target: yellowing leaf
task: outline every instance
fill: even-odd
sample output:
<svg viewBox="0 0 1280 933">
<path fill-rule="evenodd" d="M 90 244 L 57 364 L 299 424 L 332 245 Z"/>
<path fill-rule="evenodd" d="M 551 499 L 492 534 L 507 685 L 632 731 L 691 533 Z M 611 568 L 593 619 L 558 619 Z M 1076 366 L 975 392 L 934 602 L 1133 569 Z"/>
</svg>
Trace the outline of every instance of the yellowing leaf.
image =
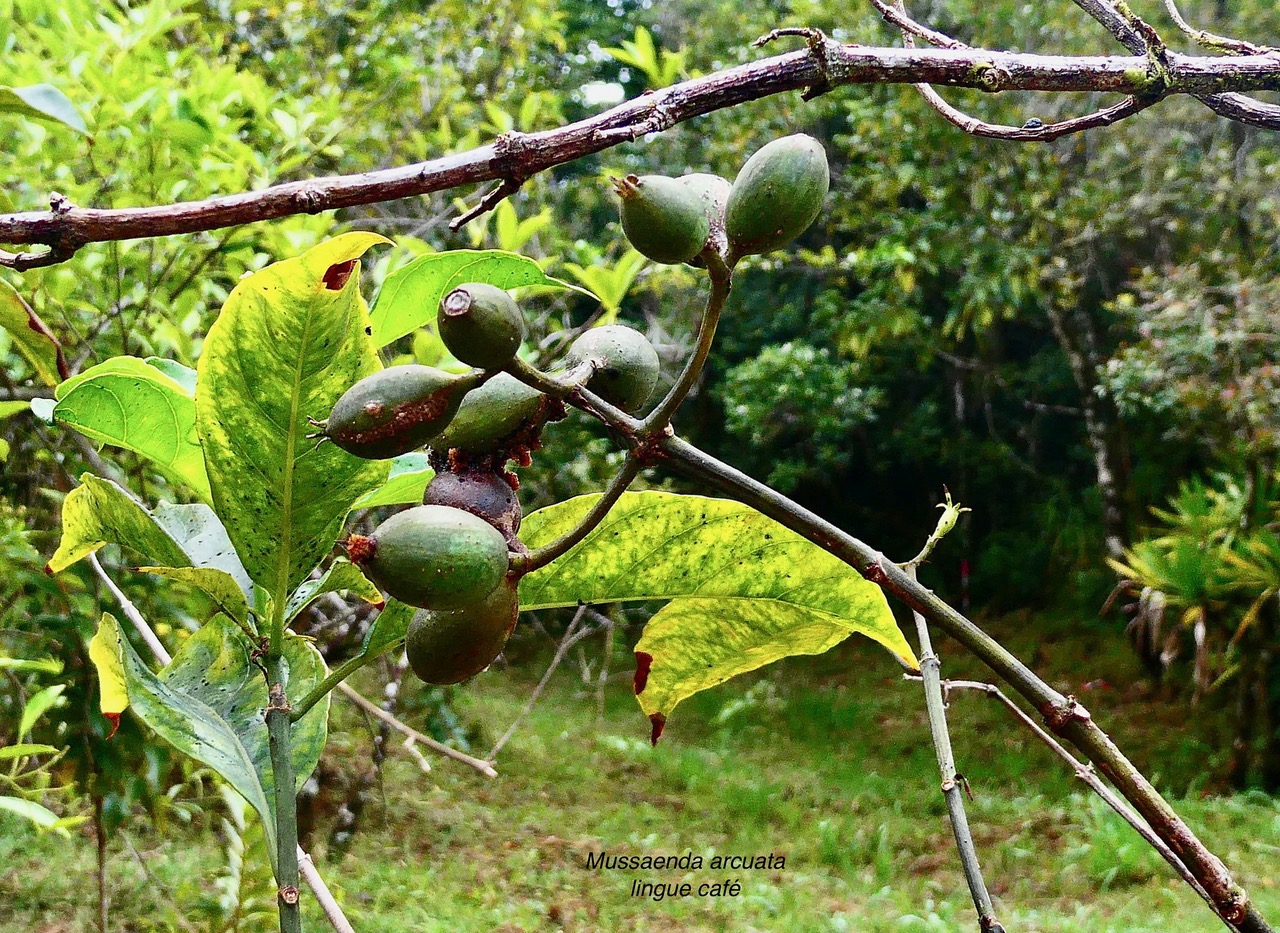
<svg viewBox="0 0 1280 933">
<path fill-rule="evenodd" d="M 380 362 L 366 330 L 368 319 L 358 286 L 359 257 L 372 245 L 389 241 L 373 233 L 349 233 L 325 242 L 296 258 L 276 263 L 240 280 L 206 338 L 198 369 L 196 403 L 197 423 L 216 509 L 250 577 L 281 601 L 333 547 L 351 503 L 386 480 L 388 464 L 360 460 L 331 444 L 317 446 L 309 418 L 325 419 L 336 401 L 353 383 L 379 369 Z"/>
<path fill-rule="evenodd" d="M 899 630 L 882 591 L 842 561 L 773 520 L 740 503 L 728 500 L 654 492 L 626 493 L 601 524 L 574 549 L 520 581 L 520 605 L 527 609 L 634 600 L 672 599 L 673 603 L 653 617 L 637 649 L 650 657 L 636 690 L 647 715 L 664 718 L 679 701 L 700 690 L 788 655 L 822 653 L 854 632 L 868 636 L 912 667 L 918 666 L 912 651 Z M 598 497 L 580 496 L 527 516 L 520 533 L 531 549 L 546 544 L 577 525 Z"/>
<path fill-rule="evenodd" d="M 120 716 L 129 706 L 128 689 L 121 646 L 117 635 L 119 631 L 117 621 L 105 612 L 97 630 L 89 644 L 89 656 L 97 672 L 100 692 L 99 703 L 101 713 L 113 723 L 112 735 L 118 725 Z"/>
</svg>

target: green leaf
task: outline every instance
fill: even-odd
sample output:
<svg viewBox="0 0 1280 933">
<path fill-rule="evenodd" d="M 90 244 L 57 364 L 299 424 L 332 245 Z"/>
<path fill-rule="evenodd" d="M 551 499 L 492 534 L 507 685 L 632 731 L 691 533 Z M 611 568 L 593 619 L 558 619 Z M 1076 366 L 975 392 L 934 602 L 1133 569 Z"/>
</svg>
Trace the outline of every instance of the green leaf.
<svg viewBox="0 0 1280 933">
<path fill-rule="evenodd" d="M 40 380 L 50 386 L 56 385 L 67 370 L 60 343 L 20 295 L 8 282 L 0 278 L 0 326 L 9 332 L 17 349 L 31 364 Z"/>
<path fill-rule="evenodd" d="M 55 747 L 43 744 L 18 744 L 13 746 L 0 747 L 0 761 L 9 760 L 44 754 L 56 754 L 59 750 Z"/>
<path fill-rule="evenodd" d="M 239 281 L 206 339 L 198 368 L 197 421 L 216 507 L 250 577 L 280 599 L 293 589 L 333 546 L 351 503 L 386 479 L 387 464 L 359 460 L 331 444 L 319 445 L 305 436 L 315 432 L 307 418 L 324 418 L 348 387 L 381 366 L 366 331 L 367 317 L 358 286 L 358 257 L 376 243 L 389 242 L 374 233 L 348 233 L 325 242 L 297 258 L 278 262 Z"/>
<path fill-rule="evenodd" d="M 30 409 L 30 401 L 17 400 L 0 402 L 0 420 L 8 418 L 16 414 Z"/>
<path fill-rule="evenodd" d="M 124 672 L 129 705 L 145 724 L 175 748 L 213 769 L 257 810 L 263 821 L 274 863 L 275 846 L 274 789 L 265 719 L 267 685 L 251 656 L 253 647 L 234 624 L 220 615 L 193 635 L 158 677 L 141 661 L 112 616 L 104 613 L 97 638 L 102 639 L 107 657 Z M 327 696 L 291 727 L 292 752 L 298 787 L 307 779 L 317 762 L 325 741 L 328 706 Z M 320 654 L 308 640 L 289 635 L 283 648 L 289 671 L 288 696 L 299 700 L 326 675 Z"/>
<path fill-rule="evenodd" d="M 303 582 L 290 597 L 286 605 L 285 614 L 286 625 L 315 599 L 325 593 L 346 591 L 370 603 L 379 604 L 384 602 L 384 598 L 378 588 L 366 578 L 357 566 L 343 558 L 334 561 L 320 578 Z"/>
<path fill-rule="evenodd" d="M 22 671 L 34 671 L 56 675 L 61 673 L 63 669 L 63 664 L 61 660 L 53 658 L 41 659 L 26 659 L 12 658 L 0 656 L 0 669 L 6 669 Z"/>
<path fill-rule="evenodd" d="M 197 375 L 196 370 L 175 361 L 159 357 L 146 357 L 145 362 L 179 384 L 187 394 L 194 396 L 197 383 Z"/>
<path fill-rule="evenodd" d="M 429 467 L 427 455 L 421 452 L 412 452 L 395 458 L 391 462 L 390 475 L 384 484 L 360 497 L 352 506 L 353 510 L 400 504 L 421 504 L 427 485 L 434 476 L 434 471 Z"/>
<path fill-rule="evenodd" d="M 16 113 L 29 118 L 60 123 L 84 135 L 89 135 L 83 119 L 73 103 L 59 90 L 51 85 L 43 83 L 19 88 L 0 86 L 0 112 Z"/>
<path fill-rule="evenodd" d="M 415 607 L 393 600 L 388 600 L 386 605 L 374 621 L 367 634 L 359 656 L 363 658 L 371 658 L 376 657 L 403 640 L 409 623 L 417 611 Z"/>
<path fill-rule="evenodd" d="M 147 565 L 170 567 L 212 567 L 230 574 L 251 601 L 251 584 L 225 529 L 211 509 L 203 504 L 162 504 L 152 512 L 116 483 L 86 473 L 81 478 L 83 484 L 68 494 L 63 505 L 61 543 L 45 569 L 50 573 L 57 573 L 108 544 L 118 544 L 142 555 Z"/>
<path fill-rule="evenodd" d="M 855 631 L 871 638 L 914 667 L 919 665 L 897 626 L 881 590 L 840 560 L 771 519 L 739 503 L 728 500 L 654 492 L 625 493 L 603 522 L 574 549 L 520 581 L 521 608 L 531 609 L 633 600 L 672 599 L 676 602 L 654 617 L 655 634 L 641 639 L 657 652 L 637 646 L 652 656 L 647 687 L 639 691 L 642 707 L 651 715 L 667 716 L 676 702 L 701 689 L 785 656 L 825 651 Z M 577 525 L 598 497 L 594 495 L 575 498 L 528 515 L 522 526 L 522 537 L 530 549 L 545 545 Z M 701 669 L 687 663 L 697 656 Z"/>
<path fill-rule="evenodd" d="M 77 430 L 96 441 L 131 450 L 151 460 L 165 475 L 189 486 L 206 502 L 212 500 L 202 452 L 195 428 L 195 401 L 191 393 L 159 368 L 137 357 L 115 357 L 58 386 L 55 392 L 58 402 L 53 412 L 54 420 Z"/>
<path fill-rule="evenodd" d="M 141 566 L 137 570 L 171 579 L 196 587 L 210 597 L 218 611 L 244 626 L 249 626 L 249 608 L 246 593 L 239 582 L 228 572 L 210 567 L 175 567 Z"/>
<path fill-rule="evenodd" d="M 847 621 L 831 614 L 779 600 L 765 599 L 675 598 L 650 618 L 635 649 L 640 677 L 638 699 L 646 715 L 661 717 L 662 723 L 680 701 L 731 678 L 792 655 L 822 655 L 847 638 L 851 631 Z"/>
<path fill-rule="evenodd" d="M 389 275 L 377 295 L 371 313 L 373 340 L 378 347 L 382 347 L 435 319 L 439 303 L 446 294 L 458 285 L 467 282 L 484 282 L 505 289 L 534 285 L 573 289 L 594 298 L 588 291 L 545 274 L 533 259 L 501 250 L 458 250 L 420 256 Z"/>
<path fill-rule="evenodd" d="M 55 684 L 40 691 L 30 697 L 24 706 L 20 720 L 17 735 L 19 739 L 25 737 L 45 713 L 54 708 L 63 705 L 62 695 L 66 688 L 65 684 Z"/>
<path fill-rule="evenodd" d="M 42 830 L 59 829 L 60 821 L 56 814 L 36 802 L 10 796 L 0 796 L 0 810 L 11 812 L 29 821 Z"/>
</svg>

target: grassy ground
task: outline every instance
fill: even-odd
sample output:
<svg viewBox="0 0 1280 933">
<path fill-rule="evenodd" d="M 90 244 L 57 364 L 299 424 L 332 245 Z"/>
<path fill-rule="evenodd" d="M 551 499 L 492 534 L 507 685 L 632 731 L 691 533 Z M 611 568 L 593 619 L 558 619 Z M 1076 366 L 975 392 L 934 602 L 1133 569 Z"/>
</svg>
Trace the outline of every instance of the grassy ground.
<svg viewBox="0 0 1280 933">
<path fill-rule="evenodd" d="M 821 659 L 791 661 L 697 697 L 677 710 L 658 749 L 648 747 L 647 725 L 621 679 L 608 692 L 602 721 L 574 671 L 558 674 L 531 718 L 501 755 L 497 781 L 443 760 L 427 775 L 403 752 L 392 754 L 384 777 L 385 805 L 371 809 L 349 853 L 335 862 L 318 842 L 316 859 L 360 933 L 415 931 L 941 931 L 977 929 L 950 841 L 918 685 L 900 681 L 894 663 L 868 645 L 852 642 Z M 951 712 L 959 765 L 973 784 L 972 823 L 1001 918 L 1011 931 L 1195 933 L 1223 928 L 1119 820 L 1083 793 L 1064 768 L 988 699 L 954 697 Z M 1221 740 L 1215 718 L 1157 702 L 1137 682 L 1137 672 L 1115 635 L 1063 635 L 1061 625 L 1026 617 L 1003 620 L 994 630 L 1061 689 L 1076 693 L 1146 772 L 1179 796 L 1178 809 L 1245 884 L 1265 915 L 1280 923 L 1280 801 L 1258 795 L 1210 796 L 1203 770 L 1216 764 Z M 211 799 L 188 827 L 172 820 L 161 834 L 130 823 L 133 852 L 120 837 L 112 843 L 113 929 L 157 930 L 213 928 L 227 860 L 217 834 L 218 807 Z M 42 840 L 6 822 L 0 831 L 0 929 L 51 933 L 94 928 L 93 837 Z M 488 672 L 459 697 L 464 718 L 484 724 L 481 753 L 517 712 L 541 669 L 532 659 L 517 670 Z M 589 854 L 783 855 L 786 867 L 772 870 L 616 871 L 587 869 Z M 647 899 L 630 895 L 635 880 L 661 882 L 739 880 L 738 896 Z M 368 760 L 362 729 L 350 706 L 334 701 L 340 729 L 331 753 L 337 768 Z M 983 674 L 943 642 L 944 674 L 957 677 Z M 244 877 L 252 905 L 269 906 L 270 883 L 259 870 Z M 242 930 L 268 928 L 262 916 L 245 920 Z M 246 856 L 261 859 L 260 842 Z"/>
</svg>

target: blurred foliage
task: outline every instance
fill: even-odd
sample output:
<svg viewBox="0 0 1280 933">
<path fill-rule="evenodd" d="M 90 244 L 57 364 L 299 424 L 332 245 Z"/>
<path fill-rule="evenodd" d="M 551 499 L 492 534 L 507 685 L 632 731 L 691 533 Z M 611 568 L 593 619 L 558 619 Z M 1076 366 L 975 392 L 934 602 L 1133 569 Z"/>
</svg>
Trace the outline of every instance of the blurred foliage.
<svg viewBox="0 0 1280 933">
<path fill-rule="evenodd" d="M 828 210 L 792 254 L 760 257 L 741 267 L 710 367 L 678 424 L 681 431 L 895 556 L 916 552 L 945 485 L 973 510 L 922 572 L 945 596 L 959 596 L 961 559 L 969 561 L 973 604 L 992 609 L 1052 601 L 1095 607 L 1107 587 L 1098 467 L 1082 411 L 1096 408 L 1095 439 L 1111 449 L 1126 532 L 1188 477 L 1214 467 L 1247 484 L 1274 454 L 1276 341 L 1270 316 L 1280 264 L 1277 137 L 1220 119 L 1192 100 L 1172 100 L 1110 129 L 1033 146 L 974 139 L 947 124 L 908 87 L 844 88 L 806 103 L 793 94 L 752 102 L 539 175 L 499 209 L 452 233 L 446 223 L 480 192 L 455 192 L 182 237 L 87 246 L 65 264 L 6 278 L 64 342 L 73 372 L 120 353 L 195 362 L 211 319 L 239 277 L 350 226 L 387 233 L 400 247 L 368 262 L 371 289 L 411 257 L 437 249 L 484 246 L 520 250 L 541 260 L 548 273 L 588 284 L 606 300 L 603 308 L 571 293 L 529 295 L 530 356 L 553 361 L 577 326 L 619 317 L 650 335 L 671 379 L 688 349 L 702 294 L 689 270 L 644 267 L 621 240 L 605 177 L 633 172 L 714 171 L 731 178 L 751 151 L 778 134 L 808 131 L 826 143 L 834 172 Z M 0 114 L 0 211 L 43 209 L 54 190 L 78 205 L 124 207 L 227 194 L 289 180 L 405 164 L 476 146 L 505 131 L 549 129 L 669 82 L 760 57 L 750 41 L 778 25 L 816 25 L 842 41 L 895 45 L 900 39 L 867 6 L 839 7 L 810 0 L 491 2 L 374 0 L 346 5 L 189 0 L 102 4 L 83 0 L 0 0 L 0 85 L 53 84 L 83 116 L 89 137 L 61 123 Z M 126 719 L 111 744 L 93 708 L 83 648 L 101 599 L 88 572 L 44 577 L 58 502 L 85 468 L 105 469 L 153 502 L 181 494 L 128 452 L 94 449 L 18 408 L 0 420 L 0 649 L 19 657 L 51 654 L 65 663 L 66 703 L 48 723 L 74 737 L 67 762 L 108 795 L 108 815 L 159 796 L 188 777 Z M 967 43 L 1085 54 L 1119 47 L 1073 5 L 938 0 L 918 12 Z M 550 429 L 556 442 L 523 475 L 527 510 L 599 485 L 617 464 L 597 426 L 575 417 Z M 948 97 L 986 120 L 1052 120 L 1110 101 L 1091 95 L 993 95 L 947 90 Z M 202 596 L 157 587 L 107 554 L 109 569 L 165 635 L 201 613 Z M 1203 27 L 1280 45 L 1280 8 L 1252 0 L 1197 9 Z M 40 380 L 0 330 L 0 399 L 20 396 Z M 387 362 L 440 357 L 439 342 L 424 330 L 391 346 Z M 1259 543 L 1231 553 L 1266 563 Z"/>
</svg>

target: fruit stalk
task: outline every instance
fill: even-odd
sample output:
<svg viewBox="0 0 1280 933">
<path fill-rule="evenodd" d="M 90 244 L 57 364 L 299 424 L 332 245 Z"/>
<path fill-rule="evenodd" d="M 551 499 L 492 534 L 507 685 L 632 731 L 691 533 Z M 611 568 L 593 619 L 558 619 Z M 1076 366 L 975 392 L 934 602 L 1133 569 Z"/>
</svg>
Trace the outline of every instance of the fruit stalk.
<svg viewBox="0 0 1280 933">
<path fill-rule="evenodd" d="M 694 349 L 683 370 L 665 397 L 643 422 L 641 432 L 648 433 L 664 429 L 699 377 L 709 356 L 719 319 L 731 289 L 732 272 L 722 259 L 711 250 L 705 254 L 706 267 L 711 286 L 706 308 L 700 326 Z"/>
</svg>

